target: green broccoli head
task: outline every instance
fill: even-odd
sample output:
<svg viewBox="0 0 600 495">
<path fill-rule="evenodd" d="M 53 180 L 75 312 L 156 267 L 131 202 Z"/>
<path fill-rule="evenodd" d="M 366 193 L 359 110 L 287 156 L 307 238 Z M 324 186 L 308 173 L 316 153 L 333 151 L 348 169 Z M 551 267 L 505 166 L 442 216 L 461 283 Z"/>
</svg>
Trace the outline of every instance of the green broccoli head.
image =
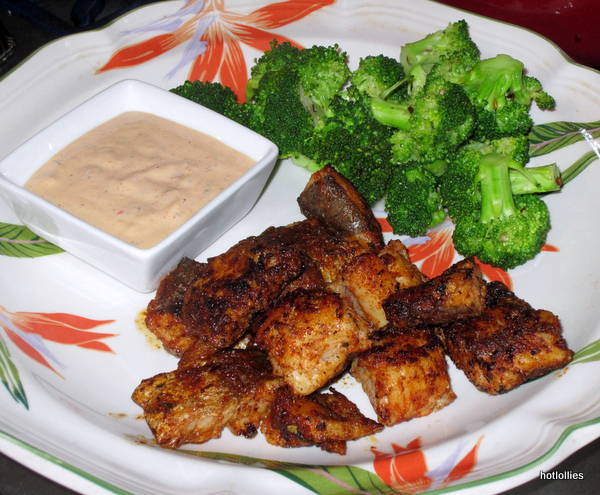
<svg viewBox="0 0 600 495">
<path fill-rule="evenodd" d="M 554 107 L 554 101 L 552 97 L 543 91 L 540 82 L 536 79 L 525 75 L 525 69 L 523 63 L 506 54 L 501 54 L 491 58 L 479 61 L 466 77 L 463 84 L 472 101 L 477 105 L 482 105 L 487 111 L 499 111 L 512 100 L 529 107 L 532 101 L 540 102 L 540 109 L 550 109 Z"/>
<path fill-rule="evenodd" d="M 482 262 L 506 269 L 513 268 L 526 262 L 535 257 L 539 253 L 545 242 L 547 234 L 550 228 L 550 216 L 546 204 L 536 195 L 524 195 L 514 197 L 514 207 L 516 213 L 483 223 L 476 215 L 464 217 L 456 223 L 453 239 L 456 250 L 464 256 L 477 256 Z"/>
<path fill-rule="evenodd" d="M 347 81 L 350 72 L 346 62 L 346 54 L 340 51 L 339 46 L 315 46 L 305 49 L 299 49 L 287 42 L 279 44 L 272 42 L 270 50 L 264 53 L 256 62 L 251 71 L 251 77 L 248 83 L 247 95 L 250 103 L 248 107 L 232 110 L 231 114 L 241 121 L 246 121 L 251 128 L 278 144 L 281 158 L 293 157 L 299 160 L 304 154 L 303 149 L 306 141 L 311 135 L 315 127 L 324 117 L 331 99 L 338 93 Z"/>
<path fill-rule="evenodd" d="M 489 110 L 484 106 L 480 104 L 475 104 L 475 124 L 473 134 L 473 138 L 477 140 L 490 140 L 505 137 L 527 136 L 533 125 L 533 121 L 529 113 L 530 107 L 515 100 L 508 100 L 502 107 L 495 110 Z"/>
<path fill-rule="evenodd" d="M 297 73 L 297 83 L 293 87 L 297 94 L 296 99 L 301 102 L 305 109 L 312 117 L 315 125 L 322 119 L 332 98 L 341 90 L 348 80 L 350 73 L 347 63 L 347 55 L 339 49 L 338 45 L 326 46 L 315 46 L 305 49 L 300 49 L 287 42 L 279 44 L 272 42 L 271 49 L 267 51 L 257 60 L 251 71 L 251 77 L 247 84 L 246 96 L 248 101 L 255 102 L 264 100 L 266 88 L 276 90 L 271 83 L 263 84 L 263 79 L 274 73 L 278 73 L 283 70 Z M 280 111 L 285 113 L 285 108 Z"/>
<path fill-rule="evenodd" d="M 462 159 L 451 163 L 440 188 L 444 203 L 455 224 L 453 237 L 456 250 L 464 256 L 477 256 L 481 261 L 506 269 L 515 267 L 534 257 L 542 247 L 550 227 L 549 213 L 545 203 L 536 195 L 530 194 L 517 196 L 513 194 L 510 177 L 511 170 L 525 170 L 507 156 L 493 152 L 488 145 L 473 146 L 462 154 Z M 458 204 L 459 194 L 458 187 L 462 188 L 463 204 Z"/>
<path fill-rule="evenodd" d="M 464 19 L 449 24 L 446 28 L 430 34 L 420 40 L 403 45 L 400 54 L 400 60 L 407 74 L 411 73 L 415 66 L 421 66 L 427 73 L 437 63 L 447 64 L 446 70 L 452 73 L 456 70 L 458 74 L 470 69 L 479 59 L 480 52 L 477 46 L 470 37 L 468 25 Z M 454 65 L 458 69 L 451 69 L 449 64 Z"/>
<path fill-rule="evenodd" d="M 427 73 L 441 77 L 448 81 L 458 84 L 462 84 L 467 76 L 479 61 L 479 53 L 471 53 L 466 55 L 462 52 L 454 52 L 440 57 L 438 61 L 431 67 Z M 410 73 L 414 74 L 420 66 L 416 66 Z"/>
<path fill-rule="evenodd" d="M 300 56 L 301 49 L 293 45 L 289 42 L 278 43 L 274 39 L 270 44 L 270 49 L 264 52 L 259 58 L 255 59 L 254 64 L 251 69 L 250 78 L 247 82 L 246 91 L 246 97 L 247 101 L 252 101 L 261 79 L 267 73 L 273 71 L 277 71 L 285 67 L 295 64 Z"/>
<path fill-rule="evenodd" d="M 528 162 L 530 157 L 529 146 L 530 146 L 528 136 L 520 135 L 515 137 L 504 137 L 487 141 L 487 142 L 491 147 L 494 152 L 507 156 L 516 162 L 520 165 L 525 166 Z"/>
<path fill-rule="evenodd" d="M 431 162 L 444 158 L 467 140 L 471 134 L 474 122 L 474 109 L 462 87 L 438 77 L 428 77 L 423 90 L 412 96 L 405 104 L 395 104 L 373 99 L 372 106 L 375 117 L 381 122 L 398 128 L 391 138 L 394 163 L 423 162 Z"/>
<path fill-rule="evenodd" d="M 527 135 L 533 124 L 530 114 L 531 102 L 535 101 L 539 108 L 545 110 L 553 109 L 555 105 L 554 99 L 542 89 L 541 83 L 535 78 L 525 75 L 525 70 L 522 62 L 504 54 L 500 54 L 495 57 L 480 61 L 467 75 L 462 83 L 476 109 L 476 123 L 473 136 L 478 140 L 496 139 L 509 136 Z"/>
<path fill-rule="evenodd" d="M 543 90 L 539 80 L 530 76 L 524 76 L 525 90 L 525 94 L 530 96 L 536 104 L 540 110 L 552 110 L 556 107 L 556 102 L 554 98 Z"/>
<path fill-rule="evenodd" d="M 312 116 L 306 109 L 300 98 L 300 76 L 292 67 L 285 67 L 279 70 L 267 72 L 262 76 L 255 95 L 249 125 L 252 129 L 274 142 L 279 148 L 279 157 L 287 158 L 302 154 L 305 141 L 310 137 L 314 129 L 314 122 Z"/>
<path fill-rule="evenodd" d="M 441 200 L 436 179 L 421 163 L 410 163 L 395 168 L 393 175 L 390 181 L 385 199 L 385 206 L 388 216 L 388 220 L 395 234 L 402 235 L 408 235 L 412 237 L 423 235 L 432 227 L 443 221 L 446 216 Z"/>
<path fill-rule="evenodd" d="M 482 163 L 491 156 L 497 161 L 507 164 L 509 185 L 512 195 L 531 194 L 540 194 L 558 190 L 561 186 L 560 171 L 556 165 L 552 164 L 535 167 L 524 167 L 528 154 L 528 145 L 527 138 L 519 138 L 505 138 L 485 143 L 477 142 L 471 142 L 463 146 L 449 157 L 439 190 L 442 197 L 442 201 L 447 210 L 449 215 L 455 222 L 476 212 L 478 215 L 481 211 L 482 205 L 480 168 Z"/>
<path fill-rule="evenodd" d="M 392 129 L 377 122 L 372 116 L 369 103 L 352 92 L 349 94 L 344 92 L 336 96 L 331 103 L 328 117 L 305 143 L 304 156 L 293 161 L 310 170 L 320 169 L 328 163 L 349 180 L 369 203 L 375 202 L 385 194 L 390 177 L 391 152 L 389 139 Z"/>
<path fill-rule="evenodd" d="M 237 104 L 236 96 L 232 89 L 217 82 L 191 81 L 187 80 L 184 84 L 169 90 L 178 95 L 202 105 L 223 115 L 226 109 Z"/>
<path fill-rule="evenodd" d="M 479 182 L 479 163 L 483 155 L 493 151 L 490 145 L 483 143 L 469 143 L 453 153 L 448 161 L 446 170 L 440 183 L 439 191 L 442 197 L 442 201 L 447 210 L 448 214 L 454 221 L 481 210 L 481 196 Z"/>
<path fill-rule="evenodd" d="M 234 105 L 227 105 L 224 110 L 223 115 L 235 121 L 244 126 L 248 127 L 252 127 L 252 123 L 254 116 L 255 106 L 249 103 L 238 103 Z"/>
<path fill-rule="evenodd" d="M 400 100 L 406 96 L 406 92 L 405 87 L 393 88 L 395 85 L 404 80 L 405 76 L 402 66 L 398 61 L 390 57 L 383 55 L 378 55 L 361 58 L 357 69 L 351 73 L 350 80 L 353 86 L 359 91 L 371 97 L 384 98 L 389 101 L 396 101 Z M 387 94 L 390 89 L 396 89 L 387 96 Z"/>
<path fill-rule="evenodd" d="M 532 167 L 525 167 L 529 160 L 529 138 L 526 136 L 519 136 L 515 137 L 506 137 L 488 141 L 492 151 L 506 156 L 515 162 L 518 166 L 511 168 L 509 173 L 512 193 L 515 195 L 526 194 L 543 194 L 560 190 L 563 184 L 560 170 L 555 163 Z"/>
<path fill-rule="evenodd" d="M 235 94 L 232 89 L 219 83 L 214 82 L 190 81 L 186 81 L 184 84 L 170 90 L 172 92 L 204 106 L 225 116 L 245 126 L 250 127 L 254 109 L 252 105 L 245 103 L 238 103 Z"/>
<path fill-rule="evenodd" d="M 295 66 L 299 76 L 299 81 L 306 107 L 316 118 L 320 118 L 325 114 L 332 99 L 342 88 L 348 80 L 350 73 L 347 63 L 347 54 L 341 51 L 338 45 L 330 46 L 315 46 L 302 50 Z"/>
</svg>

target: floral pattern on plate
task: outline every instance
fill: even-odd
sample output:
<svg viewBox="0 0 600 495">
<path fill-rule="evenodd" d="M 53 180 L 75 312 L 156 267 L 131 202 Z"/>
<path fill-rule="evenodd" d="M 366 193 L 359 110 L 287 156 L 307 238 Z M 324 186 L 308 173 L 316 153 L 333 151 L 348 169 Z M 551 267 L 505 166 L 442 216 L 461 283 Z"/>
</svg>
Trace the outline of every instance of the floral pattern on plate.
<svg viewBox="0 0 600 495">
<path fill-rule="evenodd" d="M 431 489 L 443 488 L 453 482 L 462 479 L 474 469 L 477 461 L 477 452 L 482 439 L 481 437 L 470 450 L 459 460 L 458 459 L 463 449 L 461 444 L 457 444 L 457 447 L 443 463 L 433 469 L 428 469 L 425 453 L 421 450 L 421 438 L 416 438 L 403 447 L 392 443 L 393 454 L 383 453 L 372 447 L 375 458 L 373 464 L 374 470 L 383 481 L 397 493 L 406 493 L 410 494 L 419 493 Z"/>
<path fill-rule="evenodd" d="M 174 48 L 183 43 L 187 43 L 182 57 L 178 64 L 170 70 L 167 76 L 173 76 L 180 68 L 190 66 L 187 80 L 213 81 L 217 77 L 234 91 L 240 101 L 244 100 L 248 75 L 246 63 L 240 47 L 240 42 L 260 51 L 266 51 L 273 39 L 280 43 L 289 42 L 296 46 L 301 47 L 298 43 L 288 37 L 269 31 L 294 22 L 325 6 L 333 4 L 336 0 L 291 0 L 267 5 L 244 15 L 227 9 L 224 0 L 188 0 L 183 7 L 171 15 L 141 27 L 130 30 L 125 34 L 159 31 L 167 32 L 119 49 L 97 72 L 102 72 L 113 69 L 134 66 L 152 59 Z"/>
<path fill-rule="evenodd" d="M 102 339 L 116 336 L 116 334 L 92 332 L 87 330 L 106 324 L 113 323 L 114 320 L 95 320 L 72 314 L 60 313 L 11 312 L 0 306 L 0 327 L 19 350 L 27 356 L 56 374 L 63 377 L 62 373 L 57 369 L 65 366 L 46 345 L 44 341 L 49 341 L 96 351 L 114 352 Z M 15 400 L 28 407 L 26 395 L 20 379 L 18 370 L 11 358 L 7 347 L 0 336 L 0 374 L 5 387 Z"/>
<path fill-rule="evenodd" d="M 190 80 L 219 80 L 235 89 L 239 99 L 243 100 L 250 59 L 241 52 L 244 47 L 263 52 L 273 38 L 302 46 L 292 31 L 288 34 L 285 28 L 299 20 L 308 21 L 319 16 L 323 7 L 339 7 L 342 14 L 347 14 L 341 1 L 292 0 L 273 3 L 248 2 L 239 8 L 235 0 L 188 0 L 184 2 L 163 2 L 166 15 L 154 15 L 151 6 L 137 24 L 118 31 L 114 38 L 122 40 L 126 37 L 135 40 L 121 48 L 112 45 L 109 55 L 89 63 L 84 70 L 100 78 L 123 70 L 123 74 L 148 62 L 162 60 L 160 77 L 171 78 L 182 69 Z M 433 490 L 449 491 L 466 481 L 483 484 L 494 480 L 478 480 L 473 469 L 480 466 L 489 431 L 485 435 L 450 440 L 444 447 L 444 459 L 434 458 L 418 437 L 399 438 L 395 444 L 388 437 L 379 445 L 370 449 L 370 457 L 353 465 L 307 464 L 255 458 L 221 452 L 180 451 L 201 458 L 260 467 L 279 474 L 294 483 L 281 487 L 281 493 L 292 486 L 325 495 L 347 493 L 376 494 Z M 114 349 L 103 341 L 116 334 L 91 331 L 114 320 L 95 320 L 69 313 L 12 312 L 3 309 L 0 313 L 3 333 L 0 337 L 0 377 L 5 387 L 16 401 L 27 407 L 28 402 L 19 372 L 12 358 L 18 353 L 28 357 L 20 362 L 23 377 L 29 370 L 27 364 L 42 365 L 54 377 L 68 375 L 59 365 L 67 356 L 51 352 L 45 341 L 109 353 Z M 531 152 L 534 157 L 560 151 L 591 136 L 596 139 L 600 134 L 600 121 L 580 122 L 561 121 L 537 126 L 531 136 Z M 407 240 L 411 257 L 431 277 L 449 267 L 458 256 L 452 246 L 452 224 L 443 224 L 423 238 Z M 22 226 L 9 223 L 0 223 L 0 254 L 9 262 L 32 263 L 40 261 L 15 258 L 40 258 L 60 251 Z M 600 340 L 592 339 L 591 343 L 582 343 L 572 363 L 594 363 L 600 360 Z M 551 456 L 573 430 L 595 424 L 595 419 L 580 421 L 576 417 L 543 456 L 534 459 L 537 463 Z M 592 150 L 580 156 L 569 155 L 568 173 L 574 177 L 598 158 L 598 151 Z M 104 480 L 71 466 L 70 470 L 114 493 L 127 493 L 119 487 L 120 475 Z M 396 2 L 382 2 L 386 9 L 383 16 L 365 1 L 360 14 L 375 12 L 380 23 L 395 13 Z M 515 284 L 510 273 L 482 265 L 483 272 L 492 280 L 501 280 L 511 287 Z M 63 466 L 69 466 L 68 462 L 15 439 L 15 444 Z M 562 254 L 571 239 L 559 239 L 555 246 L 547 245 L 545 251 Z M 441 6 L 423 2 L 418 8 L 434 15 Z M 391 230 L 384 219 L 379 219 L 390 237 Z M 120 317 L 115 320 L 124 326 L 132 324 Z M 496 477 L 511 478 L 505 472 Z M 251 3 L 249 13 L 241 12 Z M 410 9 L 410 4 L 404 1 L 403 8 Z M 118 456 L 119 448 L 110 453 Z M 160 452 L 167 460 L 169 453 Z M 214 464 L 215 471 L 223 466 Z M 14 305 L 2 301 L 8 308 Z M 365 24 L 362 16 L 358 25 Z M 148 37 L 147 33 L 160 33 Z"/>
</svg>

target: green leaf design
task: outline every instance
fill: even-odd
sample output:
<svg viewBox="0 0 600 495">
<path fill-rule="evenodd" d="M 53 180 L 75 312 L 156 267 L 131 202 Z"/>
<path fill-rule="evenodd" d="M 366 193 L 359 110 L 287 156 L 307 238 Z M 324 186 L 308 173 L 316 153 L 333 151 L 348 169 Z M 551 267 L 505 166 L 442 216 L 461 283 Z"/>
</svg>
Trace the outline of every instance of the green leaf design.
<svg viewBox="0 0 600 495">
<path fill-rule="evenodd" d="M 600 121 L 583 123 L 560 121 L 544 124 L 534 125 L 529 135 L 530 149 L 530 156 L 532 157 L 544 155 L 585 139 L 584 134 L 580 131 L 583 129 L 587 131 L 591 137 L 595 138 L 600 136 Z"/>
<path fill-rule="evenodd" d="M 593 151 L 591 151 L 586 153 L 569 167 L 561 172 L 561 176 L 563 183 L 563 185 L 571 181 L 587 168 L 592 162 L 598 159 L 598 155 Z"/>
<path fill-rule="evenodd" d="M 39 257 L 62 252 L 62 249 L 39 237 L 26 227 L 21 225 L 0 222 L 0 255 L 15 257 Z"/>
<path fill-rule="evenodd" d="M 27 410 L 29 407 L 27 397 L 21 382 L 18 370 L 11 359 L 8 349 L 2 338 L 0 336 L 0 380 L 15 401 L 22 404 Z"/>
<path fill-rule="evenodd" d="M 329 466 L 301 464 L 262 459 L 244 456 L 214 452 L 202 452 L 186 450 L 179 450 L 184 453 L 204 458 L 241 464 L 258 466 L 275 472 L 303 486 L 309 490 L 320 495 L 346 495 L 350 494 L 365 495 L 389 494 L 397 493 L 383 482 L 376 474 L 356 466 L 334 465 Z"/>
<path fill-rule="evenodd" d="M 574 354 L 573 359 L 570 364 L 575 364 L 595 361 L 600 360 L 600 340 L 596 340 L 578 351 Z"/>
</svg>

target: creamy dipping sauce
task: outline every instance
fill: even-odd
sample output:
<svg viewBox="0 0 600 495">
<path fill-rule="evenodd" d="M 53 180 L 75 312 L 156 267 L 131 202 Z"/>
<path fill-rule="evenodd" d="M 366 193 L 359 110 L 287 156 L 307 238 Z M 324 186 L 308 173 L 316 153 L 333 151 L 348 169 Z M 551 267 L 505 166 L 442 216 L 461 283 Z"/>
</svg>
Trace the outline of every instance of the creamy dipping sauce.
<svg viewBox="0 0 600 495">
<path fill-rule="evenodd" d="M 248 156 L 231 148 L 212 137 L 166 119 L 143 112 L 126 112 L 88 132 L 56 154 L 30 177 L 24 187 L 81 219 L 139 248 L 148 248 L 156 244 L 179 227 L 221 192 L 245 173 L 255 162 Z"/>
</svg>

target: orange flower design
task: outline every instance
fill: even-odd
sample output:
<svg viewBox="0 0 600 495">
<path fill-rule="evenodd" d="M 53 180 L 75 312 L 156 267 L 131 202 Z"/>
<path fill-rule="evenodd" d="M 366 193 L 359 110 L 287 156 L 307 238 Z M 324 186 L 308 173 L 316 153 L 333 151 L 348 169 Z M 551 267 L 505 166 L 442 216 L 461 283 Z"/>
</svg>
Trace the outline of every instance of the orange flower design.
<svg viewBox="0 0 600 495">
<path fill-rule="evenodd" d="M 456 254 L 452 239 L 453 227 L 444 227 L 428 233 L 429 240 L 424 243 L 410 245 L 408 248 L 410 259 L 415 263 L 422 261 L 421 269 L 424 274 L 431 278 L 439 275 L 451 266 Z M 510 289 L 512 289 L 513 283 L 511 278 L 507 271 L 482 262 L 477 259 L 476 260 L 484 275 L 489 281 L 501 281 Z"/>
<path fill-rule="evenodd" d="M 218 76 L 221 83 L 232 88 L 240 102 L 244 100 L 246 83 L 248 76 L 247 69 L 240 42 L 261 51 L 268 49 L 271 41 L 275 40 L 279 43 L 287 41 L 301 48 L 299 44 L 288 38 L 270 31 L 294 22 L 325 6 L 333 4 L 336 0 L 289 0 L 264 6 L 248 14 L 242 14 L 225 9 L 225 0 L 189 0 L 176 13 L 143 27 L 127 32 L 134 33 L 153 31 L 164 32 L 138 43 L 127 46 L 117 51 L 97 72 L 102 72 L 114 69 L 134 66 L 152 59 L 186 42 L 183 56 L 179 64 L 170 71 L 168 76 L 172 76 L 176 71 L 185 66 L 190 65 L 187 79 L 192 80 L 212 81 Z"/>
<path fill-rule="evenodd" d="M 415 239 L 411 239 L 406 242 L 410 258 L 413 263 L 422 262 L 420 268 L 425 275 L 430 278 L 436 277 L 451 266 L 457 254 L 452 241 L 453 225 L 448 222 L 429 232 L 425 238 L 419 238 L 425 241 L 420 243 Z M 506 270 L 487 264 L 475 259 L 488 281 L 502 281 L 509 289 L 513 290 L 513 281 L 509 274 Z M 384 233 L 392 233 L 393 229 L 386 218 L 376 217 Z M 550 244 L 546 244 L 542 247 L 542 251 L 551 252 L 559 252 L 558 248 Z"/>
<path fill-rule="evenodd" d="M 542 247 L 541 251 L 554 252 L 559 252 L 559 248 L 553 245 L 547 244 L 546 244 Z"/>
<path fill-rule="evenodd" d="M 113 322 L 115 320 L 94 320 L 72 314 L 58 313 L 9 312 L 0 305 L 0 326 L 5 332 L 9 339 L 26 355 L 61 376 L 62 376 L 50 362 L 59 363 L 45 344 L 45 340 L 103 352 L 113 352 L 111 348 L 100 340 L 117 335 L 110 333 L 100 333 L 87 331 L 95 327 Z"/>
<path fill-rule="evenodd" d="M 421 244 L 413 244 L 407 247 L 411 261 L 414 263 L 422 262 L 421 266 L 421 270 L 427 277 L 432 278 L 439 275 L 451 266 L 456 254 L 452 240 L 452 234 L 453 230 L 450 226 L 429 232 L 428 235 L 429 240 Z"/>
<path fill-rule="evenodd" d="M 481 262 L 479 259 L 475 258 L 476 263 L 478 264 L 482 272 L 486 278 L 490 281 L 499 281 L 503 283 L 508 289 L 513 290 L 513 281 L 508 272 L 500 268 Z"/>
<path fill-rule="evenodd" d="M 376 473 L 384 482 L 388 486 L 397 491 L 412 494 L 421 492 L 429 488 L 432 483 L 432 479 L 427 476 L 427 466 L 424 453 L 420 450 L 421 446 L 420 438 L 416 438 L 404 447 L 399 446 L 395 444 L 391 444 L 395 454 L 386 454 L 378 451 L 374 448 L 370 448 L 375 457 L 373 466 Z"/>
<path fill-rule="evenodd" d="M 397 492 L 413 494 L 419 493 L 432 488 L 441 488 L 465 477 L 474 469 L 477 461 L 477 454 L 482 438 L 478 440 L 472 448 L 458 461 L 459 456 L 463 450 L 463 446 L 459 445 L 449 457 L 433 470 L 428 470 L 425 454 L 421 449 L 421 443 L 420 438 L 416 438 L 403 447 L 395 444 L 391 444 L 394 454 L 383 453 L 373 448 L 371 450 L 375 457 L 373 464 L 374 470 L 384 483 Z"/>
</svg>

